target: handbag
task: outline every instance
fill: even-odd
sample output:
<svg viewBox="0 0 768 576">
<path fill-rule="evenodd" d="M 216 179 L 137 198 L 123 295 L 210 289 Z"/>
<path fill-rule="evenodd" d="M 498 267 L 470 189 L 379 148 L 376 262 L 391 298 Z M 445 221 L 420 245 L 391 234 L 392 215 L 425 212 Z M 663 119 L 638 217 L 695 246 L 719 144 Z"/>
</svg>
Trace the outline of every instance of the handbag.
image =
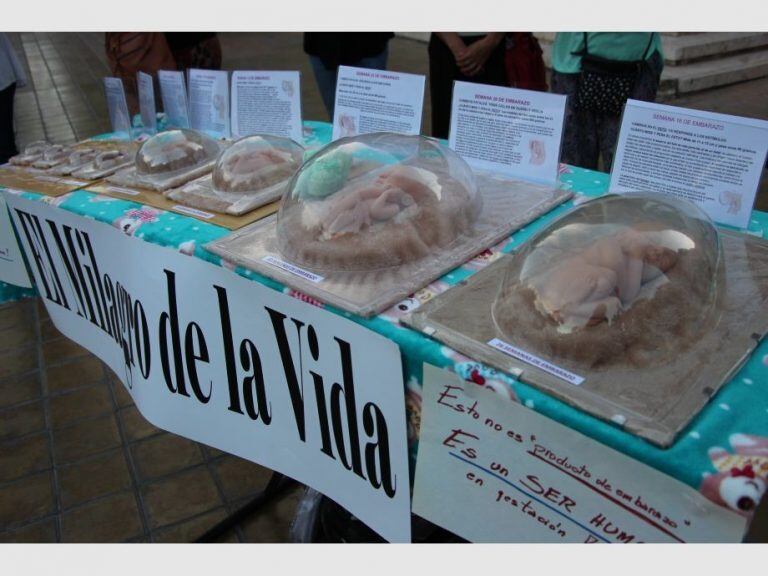
<svg viewBox="0 0 768 576">
<path fill-rule="evenodd" d="M 617 116 L 621 114 L 625 103 L 630 96 L 647 60 L 648 52 L 651 48 L 654 32 L 650 33 L 650 37 L 642 59 L 635 61 L 623 61 L 613 60 L 590 54 L 588 50 L 588 34 L 584 32 L 584 50 L 573 55 L 581 55 L 581 69 L 576 96 L 576 108 L 609 116 Z"/>
<path fill-rule="evenodd" d="M 505 57 L 505 68 L 507 79 L 507 84 L 511 87 L 530 90 L 547 91 L 546 74 L 542 51 L 539 42 L 531 32 L 514 32 L 506 34 Z"/>
</svg>

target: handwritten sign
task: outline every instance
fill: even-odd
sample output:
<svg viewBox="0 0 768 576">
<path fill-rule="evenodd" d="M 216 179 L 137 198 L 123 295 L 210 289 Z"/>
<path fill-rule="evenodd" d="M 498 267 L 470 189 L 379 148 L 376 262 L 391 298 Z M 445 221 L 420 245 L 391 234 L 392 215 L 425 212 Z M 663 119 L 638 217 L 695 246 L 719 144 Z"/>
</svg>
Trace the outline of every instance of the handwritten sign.
<svg viewBox="0 0 768 576">
<path fill-rule="evenodd" d="M 330 496 L 390 541 L 410 540 L 410 497 L 402 373 L 399 349 L 393 342 L 351 321 L 237 275 L 228 270 L 160 246 L 137 240 L 122 232 L 131 215 L 112 226 L 93 221 L 46 204 L 9 196 L 8 203 L 42 299 L 56 328 L 101 358 L 119 376 L 142 415 L 156 426 L 282 472 Z"/>
<path fill-rule="evenodd" d="M 340 66 L 338 72 L 333 124 L 333 139 L 375 132 L 394 132 L 415 135 L 420 134 L 425 82 L 425 76 L 391 71 Z"/>
<path fill-rule="evenodd" d="M 562 95 L 457 81 L 454 85 L 452 102 L 449 145 L 474 168 L 551 185 L 556 185 L 565 110 L 566 97 Z"/>
<path fill-rule="evenodd" d="M 747 228 L 768 151 L 768 121 L 753 119 L 638 101 L 629 100 L 625 108 L 612 169 L 609 193 L 654 192 L 681 198 L 695 203 L 716 222 L 741 228 Z"/>
<path fill-rule="evenodd" d="M 20 248 L 19 248 L 9 216 L 6 204 L 5 197 L 6 192 L 0 191 L 0 281 L 27 288 L 31 287 L 30 280 L 25 266 Z"/>
<path fill-rule="evenodd" d="M 477 384 L 465 382 L 455 375 L 425 364 L 420 443 L 414 488 L 413 512 L 469 540 L 479 542 L 579 542 L 583 543 L 644 542 L 740 542 L 746 529 L 746 519 L 715 504 L 690 487 Z"/>
</svg>

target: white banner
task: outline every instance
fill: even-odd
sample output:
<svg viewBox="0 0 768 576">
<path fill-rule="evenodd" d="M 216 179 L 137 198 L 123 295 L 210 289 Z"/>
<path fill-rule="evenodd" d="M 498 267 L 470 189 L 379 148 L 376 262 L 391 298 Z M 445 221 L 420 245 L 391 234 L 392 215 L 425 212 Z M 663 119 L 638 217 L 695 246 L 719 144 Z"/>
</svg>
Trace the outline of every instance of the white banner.
<svg viewBox="0 0 768 576">
<path fill-rule="evenodd" d="M 236 71 L 232 73 L 231 106 L 232 133 L 235 138 L 256 134 L 268 134 L 291 138 L 299 143 L 303 143 L 301 105 L 301 80 L 299 71 Z"/>
<path fill-rule="evenodd" d="M 425 76 L 382 70 L 340 66 L 338 70 L 333 123 L 333 140 L 340 138 L 375 132 L 394 132 L 404 134 L 416 135 L 420 134 L 425 84 Z"/>
<path fill-rule="evenodd" d="M 474 542 L 621 542 L 740 542 L 747 528 L 745 518 L 706 499 L 701 493 L 674 479 L 477 384 L 465 382 L 456 375 L 425 364 L 420 441 L 414 487 L 413 512 Z"/>
<path fill-rule="evenodd" d="M 287 475 L 331 497 L 390 541 L 410 540 L 410 506 L 403 378 L 400 351 L 393 342 L 348 320 L 241 277 L 221 267 L 125 235 L 117 229 L 41 203 L 9 196 L 8 203 L 50 317 L 60 331 L 97 355 L 121 377 L 142 415 L 158 427 L 250 460 Z"/>
<path fill-rule="evenodd" d="M 631 192 L 655 192 L 688 200 L 696 204 L 716 222 L 747 229 L 768 152 L 768 121 L 714 113 L 633 100 L 628 100 L 624 112 L 612 168 L 609 192 L 621 194 Z"/>
<path fill-rule="evenodd" d="M 0 281 L 21 287 L 30 288 L 31 284 L 22 255 L 21 251 L 17 242 L 8 212 L 5 199 L 5 192 L 0 191 Z"/>
<path fill-rule="evenodd" d="M 449 146 L 465 159 L 470 165 L 478 170 L 484 170 L 554 186 L 557 182 L 560 151 L 565 113 L 566 96 L 556 94 L 457 81 L 454 83 L 451 112 Z"/>
</svg>

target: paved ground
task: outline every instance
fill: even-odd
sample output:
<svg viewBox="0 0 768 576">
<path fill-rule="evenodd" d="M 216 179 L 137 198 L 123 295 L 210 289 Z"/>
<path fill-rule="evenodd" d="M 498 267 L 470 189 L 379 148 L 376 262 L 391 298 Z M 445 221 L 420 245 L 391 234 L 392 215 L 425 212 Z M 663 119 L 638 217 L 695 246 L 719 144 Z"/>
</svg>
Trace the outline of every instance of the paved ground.
<svg viewBox="0 0 768 576">
<path fill-rule="evenodd" d="M 190 541 L 244 502 L 265 484 L 270 472 L 259 466 L 156 429 L 143 419 L 109 368 L 57 332 L 37 300 L 0 306 L 0 541 L 68 542 L 115 541 Z M 27 33 L 10 35 L 29 73 L 30 85 L 18 92 L 16 103 L 17 139 L 20 145 L 43 137 L 56 142 L 72 142 L 109 129 L 101 78 L 108 74 L 101 33 Z M 307 60 L 301 50 L 301 34 L 222 34 L 225 69 L 300 69 L 303 77 L 303 109 L 306 119 L 327 119 Z M 698 108 L 768 119 L 768 78 L 686 97 L 671 103 Z M 227 541 L 265 542 L 284 541 L 300 492 L 296 490 L 230 534 Z M 398 38 L 390 46 L 390 69 L 427 74 L 426 45 Z M 768 182 L 764 179 L 759 208 L 768 211 Z M 424 127 L 429 132 L 429 98 L 427 93 Z M 763 515 L 761 534 L 768 534 L 768 515 Z"/>
</svg>

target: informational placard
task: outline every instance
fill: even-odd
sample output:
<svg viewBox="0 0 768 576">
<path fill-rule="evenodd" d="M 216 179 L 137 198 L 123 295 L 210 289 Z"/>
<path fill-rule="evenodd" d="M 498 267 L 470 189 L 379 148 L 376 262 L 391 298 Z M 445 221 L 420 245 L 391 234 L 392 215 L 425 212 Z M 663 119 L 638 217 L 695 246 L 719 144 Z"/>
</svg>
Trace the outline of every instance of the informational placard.
<svg viewBox="0 0 768 576">
<path fill-rule="evenodd" d="M 193 129 L 200 130 L 220 139 L 230 137 L 229 88 L 228 71 L 213 70 L 189 69 L 188 73 L 189 83 L 189 96 L 190 124 Z"/>
<path fill-rule="evenodd" d="M 469 540 L 477 542 L 631 543 L 650 542 L 740 542 L 746 530 L 746 518 L 717 505 L 690 487 L 476 383 L 463 381 L 456 375 L 425 364 L 419 449 L 414 486 L 413 512 Z"/>
<path fill-rule="evenodd" d="M 159 70 L 158 75 L 163 106 L 169 128 L 189 128 L 190 124 L 188 104 L 185 84 L 184 73 L 179 71 L 171 71 Z"/>
<path fill-rule="evenodd" d="M 451 114 L 449 146 L 467 161 L 473 168 L 551 185 L 556 185 L 565 111 L 566 97 L 562 95 L 456 81 L 454 85 Z"/>
<path fill-rule="evenodd" d="M 32 287 L 21 252 L 16 239 L 9 215 L 5 199 L 7 192 L 0 190 L 0 281 L 10 284 L 27 288 Z"/>
<path fill-rule="evenodd" d="M 707 112 L 628 99 L 624 112 L 612 169 L 609 193 L 654 192 L 685 199 L 695 203 L 716 222 L 747 229 L 768 150 L 768 121 Z"/>
<path fill-rule="evenodd" d="M 144 133 L 153 134 L 157 133 L 157 126 L 156 109 L 154 87 L 153 77 L 149 74 L 139 71 L 137 74 L 137 82 L 139 98 L 140 114 Z"/>
<path fill-rule="evenodd" d="M 128 236 L 115 226 L 93 221 L 40 202 L 9 196 L 8 203 L 44 302 L 56 328 L 101 358 L 122 380 L 142 415 L 158 427 L 258 463 L 309 485 L 332 498 L 390 541 L 410 540 L 410 503 L 404 392 L 400 353 L 396 343 L 348 320 L 199 259 Z"/>
<path fill-rule="evenodd" d="M 333 140 L 344 137 L 375 132 L 392 132 L 415 135 L 420 134 L 424 95 L 425 79 L 424 75 L 418 75 L 382 70 L 340 66 L 338 72 L 333 123 Z"/>
<path fill-rule="evenodd" d="M 123 84 L 121 78 L 109 77 L 104 77 L 104 84 L 109 116 L 113 133 L 129 138 L 131 134 L 131 121 Z"/>
<path fill-rule="evenodd" d="M 302 143 L 301 86 L 300 72 L 296 71 L 236 71 L 232 73 L 231 107 L 232 137 L 241 137 L 259 133 L 291 138 L 297 142 Z"/>
</svg>

